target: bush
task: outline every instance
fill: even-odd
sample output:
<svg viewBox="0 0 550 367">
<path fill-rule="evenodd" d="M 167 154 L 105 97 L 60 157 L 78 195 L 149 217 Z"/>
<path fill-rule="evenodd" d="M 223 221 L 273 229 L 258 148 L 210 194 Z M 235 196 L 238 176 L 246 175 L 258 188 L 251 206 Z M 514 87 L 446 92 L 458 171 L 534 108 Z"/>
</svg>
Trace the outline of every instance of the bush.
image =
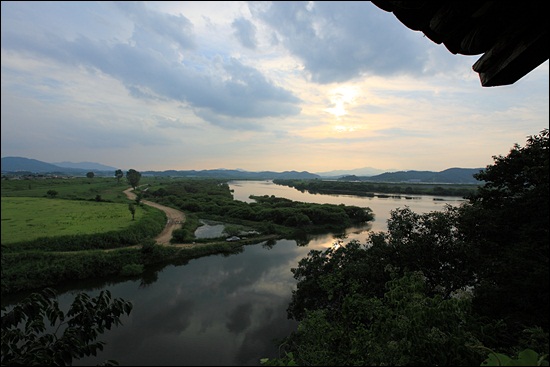
<svg viewBox="0 0 550 367">
<path fill-rule="evenodd" d="M 123 276 L 131 276 L 138 275 L 142 274 L 144 270 L 144 266 L 141 264 L 127 264 L 122 267 L 121 274 Z"/>
</svg>

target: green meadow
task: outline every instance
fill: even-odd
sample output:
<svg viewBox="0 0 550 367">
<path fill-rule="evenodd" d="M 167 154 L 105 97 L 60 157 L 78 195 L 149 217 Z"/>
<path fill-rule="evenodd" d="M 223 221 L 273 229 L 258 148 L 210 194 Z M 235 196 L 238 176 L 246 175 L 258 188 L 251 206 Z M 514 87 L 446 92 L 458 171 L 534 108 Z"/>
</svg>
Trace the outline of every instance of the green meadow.
<svg viewBox="0 0 550 367">
<path fill-rule="evenodd" d="M 3 180 L 1 188 L 2 190 L 1 197 L 46 197 L 47 190 L 54 190 L 58 193 L 57 198 L 77 200 L 82 200 L 95 199 L 96 195 L 100 195 L 102 200 L 111 201 L 124 202 L 127 200 L 122 191 L 129 186 L 123 178 L 120 183 L 116 182 L 115 178 L 109 178 L 97 177 L 92 179 L 76 177 L 74 178 L 42 179 L 26 180 Z"/>
<path fill-rule="evenodd" d="M 1 217 L 2 221 L 1 242 L 5 244 L 32 240 L 42 237 L 98 233 L 124 229 L 133 224 L 132 217 L 127 204 L 86 201 L 80 201 L 33 197 L 1 197 Z M 139 220 L 143 212 L 139 210 L 135 212 L 135 221 Z"/>
</svg>

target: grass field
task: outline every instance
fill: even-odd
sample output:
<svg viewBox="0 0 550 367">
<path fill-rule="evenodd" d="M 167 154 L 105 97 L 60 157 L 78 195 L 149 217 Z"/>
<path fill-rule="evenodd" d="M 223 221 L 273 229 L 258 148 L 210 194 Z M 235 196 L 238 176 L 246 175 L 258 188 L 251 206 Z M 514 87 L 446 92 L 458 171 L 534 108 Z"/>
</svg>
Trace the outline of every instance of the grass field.
<svg viewBox="0 0 550 367">
<path fill-rule="evenodd" d="M 1 197 L 46 197 L 47 190 L 54 190 L 58 192 L 57 198 L 70 199 L 94 199 L 99 194 L 103 200 L 122 202 L 127 200 L 122 191 L 129 186 L 124 178 L 119 184 L 114 178 L 105 178 L 100 177 L 92 179 L 82 178 L 48 179 L 38 180 L 3 180 L 1 188 L 2 190 Z"/>
<path fill-rule="evenodd" d="M 22 197 L 1 197 L 1 240 L 3 244 L 32 240 L 41 237 L 99 233 L 123 229 L 133 224 L 132 217 L 127 204 L 86 201 L 78 201 L 57 199 Z M 138 207 L 135 214 L 135 220 L 138 220 L 143 213 Z"/>
</svg>

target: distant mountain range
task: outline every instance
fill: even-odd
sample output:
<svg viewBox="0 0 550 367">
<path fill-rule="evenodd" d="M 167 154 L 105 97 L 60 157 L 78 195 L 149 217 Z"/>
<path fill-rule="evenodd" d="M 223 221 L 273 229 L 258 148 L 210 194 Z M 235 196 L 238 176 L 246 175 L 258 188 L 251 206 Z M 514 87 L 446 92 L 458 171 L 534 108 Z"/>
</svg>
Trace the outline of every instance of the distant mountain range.
<svg viewBox="0 0 550 367">
<path fill-rule="evenodd" d="M 271 179 L 335 179 L 349 181 L 402 182 L 454 183 L 473 184 L 479 183 L 472 175 L 483 169 L 451 168 L 440 172 L 424 171 L 404 171 L 386 172 L 368 167 L 358 169 L 352 170 L 343 170 L 315 173 L 292 171 L 277 172 L 269 171 L 252 172 L 239 169 L 186 170 L 146 171 L 141 172 L 143 176 L 199 177 L 204 177 L 230 179 L 254 179 L 258 180 Z M 81 162 L 77 163 L 69 162 L 48 163 L 34 159 L 19 157 L 2 157 L 1 162 L 1 170 L 3 175 L 8 173 L 17 174 L 25 173 L 42 174 L 62 174 L 82 176 L 91 171 L 100 176 L 113 176 L 117 168 L 93 162 Z"/>
<path fill-rule="evenodd" d="M 67 174 L 84 174 L 91 171 L 95 172 L 110 171 L 114 175 L 115 168 L 95 163 L 89 162 L 73 163 L 69 162 L 51 163 L 44 162 L 39 160 L 20 157 L 3 157 L 1 160 L 1 169 L 2 173 L 16 173 L 21 172 L 38 173 L 42 174 L 46 173 Z"/>
<path fill-rule="evenodd" d="M 61 167 L 66 168 L 72 168 L 85 170 L 110 171 L 116 171 L 118 168 L 92 162 L 80 162 L 76 163 L 72 162 L 55 162 L 51 164 Z"/>
<path fill-rule="evenodd" d="M 443 183 L 466 184 L 479 184 L 480 182 L 473 177 L 473 175 L 480 172 L 483 168 L 477 168 L 473 169 L 469 168 L 450 168 L 439 172 L 427 171 L 406 171 L 388 172 L 374 176 L 363 177 L 353 176 L 344 176 L 339 178 L 338 180 L 351 181 L 362 181 L 385 182 L 408 182 L 412 183 L 416 182 L 429 183 Z"/>
<path fill-rule="evenodd" d="M 361 168 L 348 170 L 337 170 L 322 172 L 314 172 L 318 175 L 322 177 L 334 177 L 338 178 L 339 177 L 352 175 L 359 176 L 373 176 L 388 172 L 394 172 L 398 170 L 394 169 L 383 170 L 370 167 L 365 167 Z"/>
</svg>

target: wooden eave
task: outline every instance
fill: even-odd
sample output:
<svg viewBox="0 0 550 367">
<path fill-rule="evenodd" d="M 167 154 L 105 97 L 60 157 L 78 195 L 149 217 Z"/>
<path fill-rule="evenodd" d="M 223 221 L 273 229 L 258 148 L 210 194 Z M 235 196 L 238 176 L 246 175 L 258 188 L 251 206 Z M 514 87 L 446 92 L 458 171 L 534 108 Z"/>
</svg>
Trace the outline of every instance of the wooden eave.
<svg viewBox="0 0 550 367">
<path fill-rule="evenodd" d="M 473 55 L 482 55 L 472 67 L 479 75 L 482 87 L 507 85 L 512 84 L 522 78 L 549 58 L 548 27 L 546 4 L 542 1 L 400 1 L 377 0 L 371 2 L 385 11 L 393 13 L 399 21 L 412 30 L 423 32 L 426 37 L 438 44 L 443 44 L 452 54 Z"/>
</svg>

